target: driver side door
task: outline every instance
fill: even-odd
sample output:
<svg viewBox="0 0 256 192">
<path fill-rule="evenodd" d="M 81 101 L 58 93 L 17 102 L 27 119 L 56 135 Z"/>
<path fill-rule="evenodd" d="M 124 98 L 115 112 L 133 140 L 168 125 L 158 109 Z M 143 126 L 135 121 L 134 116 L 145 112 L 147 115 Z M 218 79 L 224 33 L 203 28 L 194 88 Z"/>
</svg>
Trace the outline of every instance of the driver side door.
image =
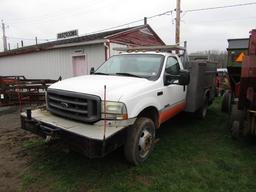
<svg viewBox="0 0 256 192">
<path fill-rule="evenodd" d="M 178 80 L 172 80 L 172 82 L 168 85 L 164 85 L 163 94 L 163 107 L 161 111 L 160 112 L 160 123 L 164 122 L 178 113 L 184 109 L 186 104 L 186 89 L 187 88 L 182 85 L 178 85 Z M 179 75 L 181 68 L 179 61 L 176 57 L 170 55 L 167 59 L 165 69 L 165 74 L 164 76 L 168 74 L 169 75 L 175 76 Z"/>
</svg>

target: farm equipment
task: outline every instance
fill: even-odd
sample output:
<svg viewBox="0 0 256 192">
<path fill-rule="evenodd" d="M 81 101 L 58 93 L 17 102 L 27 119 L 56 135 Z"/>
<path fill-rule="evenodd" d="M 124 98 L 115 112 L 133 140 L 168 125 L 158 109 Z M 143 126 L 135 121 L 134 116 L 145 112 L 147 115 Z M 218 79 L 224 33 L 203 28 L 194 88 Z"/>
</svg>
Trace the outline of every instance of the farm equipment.
<svg viewBox="0 0 256 192">
<path fill-rule="evenodd" d="M 234 138 L 237 138 L 241 136 L 250 136 L 248 135 L 256 136 L 256 29 L 253 29 L 250 36 L 247 54 L 244 57 L 241 66 L 236 66 L 232 65 L 227 67 L 228 69 L 231 87 L 231 88 L 228 92 L 227 90 L 223 96 L 222 107 L 222 111 L 230 114 L 229 122 L 229 126 L 231 133 Z"/>
<path fill-rule="evenodd" d="M 58 80 L 44 79 L 28 79 L 23 76 L 0 76 L 0 106 L 14 105 L 18 105 L 22 106 L 24 104 L 41 104 L 45 102 L 45 92 L 48 86 L 56 82 L 61 79 L 60 77 Z"/>
</svg>

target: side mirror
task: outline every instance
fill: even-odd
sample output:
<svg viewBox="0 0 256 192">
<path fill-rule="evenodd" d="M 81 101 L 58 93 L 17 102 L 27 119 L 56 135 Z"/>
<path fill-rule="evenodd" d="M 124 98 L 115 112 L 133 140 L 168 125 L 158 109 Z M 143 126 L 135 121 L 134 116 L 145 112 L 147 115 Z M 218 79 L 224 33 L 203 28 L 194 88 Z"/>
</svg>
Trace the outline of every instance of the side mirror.
<svg viewBox="0 0 256 192">
<path fill-rule="evenodd" d="M 188 70 L 181 70 L 179 74 L 179 79 L 178 77 L 179 83 L 179 85 L 188 85 L 190 82 L 190 74 Z"/>
<path fill-rule="evenodd" d="M 186 85 L 188 85 L 190 81 L 190 74 L 188 70 L 180 70 L 178 74 L 176 75 L 171 75 L 166 73 L 164 76 L 164 85 L 167 86 L 171 84 Z"/>
<path fill-rule="evenodd" d="M 91 67 L 90 72 L 90 74 L 94 74 L 95 72 L 95 71 L 94 67 Z"/>
<path fill-rule="evenodd" d="M 165 73 L 164 76 L 164 85 L 167 86 L 171 84 L 173 84 L 174 81 L 178 79 L 177 76 L 174 76 L 167 73 Z"/>
</svg>

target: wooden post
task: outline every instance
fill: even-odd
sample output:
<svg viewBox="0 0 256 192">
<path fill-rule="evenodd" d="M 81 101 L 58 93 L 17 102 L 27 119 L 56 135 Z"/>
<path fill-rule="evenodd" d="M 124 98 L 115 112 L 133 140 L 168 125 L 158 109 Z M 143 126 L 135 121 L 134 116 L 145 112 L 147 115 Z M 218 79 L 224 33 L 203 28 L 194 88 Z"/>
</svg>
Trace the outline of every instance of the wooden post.
<svg viewBox="0 0 256 192">
<path fill-rule="evenodd" d="M 5 32 L 5 24 L 2 19 L 2 26 L 3 40 L 3 45 L 4 51 L 7 51 L 7 38 Z"/>
<path fill-rule="evenodd" d="M 181 4 L 180 0 L 176 0 L 176 30 L 175 41 L 176 45 L 180 45 L 180 18 L 181 8 Z"/>
</svg>

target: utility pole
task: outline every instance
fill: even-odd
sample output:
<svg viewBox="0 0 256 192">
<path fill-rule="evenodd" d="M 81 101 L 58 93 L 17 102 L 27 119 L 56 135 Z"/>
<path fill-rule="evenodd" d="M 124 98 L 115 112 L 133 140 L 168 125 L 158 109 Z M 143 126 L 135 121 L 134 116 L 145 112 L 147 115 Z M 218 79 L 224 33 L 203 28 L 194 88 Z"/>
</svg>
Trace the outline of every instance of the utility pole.
<svg viewBox="0 0 256 192">
<path fill-rule="evenodd" d="M 147 25 L 147 17 L 144 17 L 144 25 Z"/>
<path fill-rule="evenodd" d="M 3 45 L 4 51 L 7 51 L 7 41 L 5 33 L 5 24 L 2 19 L 2 25 L 3 39 Z"/>
<path fill-rule="evenodd" d="M 181 7 L 181 3 L 180 1 L 182 0 L 176 0 L 176 26 L 175 41 L 176 45 L 180 45 L 180 19 Z"/>
</svg>

